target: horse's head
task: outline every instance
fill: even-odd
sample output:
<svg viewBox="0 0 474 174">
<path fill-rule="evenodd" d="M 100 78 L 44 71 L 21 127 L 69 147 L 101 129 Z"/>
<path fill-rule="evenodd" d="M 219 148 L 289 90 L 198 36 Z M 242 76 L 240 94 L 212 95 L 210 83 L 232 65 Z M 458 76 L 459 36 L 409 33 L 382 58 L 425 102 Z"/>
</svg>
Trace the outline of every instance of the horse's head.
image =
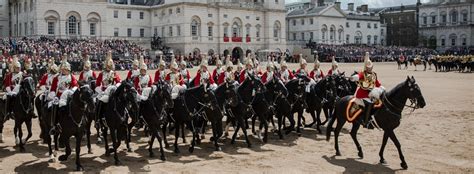
<svg viewBox="0 0 474 174">
<path fill-rule="evenodd" d="M 415 104 L 415 108 L 423 108 L 426 104 L 420 88 L 416 82 L 413 76 L 410 78 L 408 75 L 405 83 L 406 87 L 406 89 L 405 93 L 407 94 L 408 98 L 411 102 Z"/>
<path fill-rule="evenodd" d="M 93 97 L 94 99 L 94 92 L 90 86 L 86 84 L 81 84 L 79 88 L 77 89 L 79 93 L 79 97 L 80 101 L 81 101 L 87 104 L 87 112 L 92 113 L 95 111 L 95 105 Z"/>
<path fill-rule="evenodd" d="M 219 101 L 220 102 L 224 102 L 232 107 L 236 107 L 238 104 L 239 100 L 235 85 L 233 83 L 229 82 L 226 82 L 222 84 L 216 89 L 215 94 Z"/>
<path fill-rule="evenodd" d="M 20 83 L 20 88 L 24 90 L 29 96 L 34 96 L 35 94 L 35 90 L 34 81 L 32 77 L 28 76 L 29 77 L 25 77 Z"/>
<path fill-rule="evenodd" d="M 171 96 L 171 91 L 172 89 L 170 84 L 164 81 L 160 80 L 157 84 L 156 87 L 155 96 L 158 96 L 154 99 L 161 100 L 163 104 L 164 109 L 165 108 L 169 108 L 173 107 L 174 103 Z"/>
<path fill-rule="evenodd" d="M 131 106 L 138 108 L 138 104 L 136 99 L 137 97 L 138 92 L 137 91 L 134 87 L 131 82 L 124 80 L 121 84 L 117 90 L 118 92 L 121 87 L 122 92 L 118 96 L 120 100 L 128 102 L 129 103 L 133 105 Z"/>
</svg>

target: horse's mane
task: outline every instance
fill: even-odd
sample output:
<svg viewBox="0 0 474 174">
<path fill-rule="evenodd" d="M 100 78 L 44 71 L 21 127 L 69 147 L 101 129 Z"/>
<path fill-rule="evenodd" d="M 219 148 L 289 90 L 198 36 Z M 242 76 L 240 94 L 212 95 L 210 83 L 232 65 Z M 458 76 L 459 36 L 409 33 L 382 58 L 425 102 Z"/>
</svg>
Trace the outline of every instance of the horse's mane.
<svg viewBox="0 0 474 174">
<path fill-rule="evenodd" d="M 398 84 L 393 88 L 384 94 L 382 95 L 386 95 L 391 97 L 392 96 L 401 90 L 401 88 L 402 88 L 406 85 L 407 81 L 406 80 Z"/>
</svg>

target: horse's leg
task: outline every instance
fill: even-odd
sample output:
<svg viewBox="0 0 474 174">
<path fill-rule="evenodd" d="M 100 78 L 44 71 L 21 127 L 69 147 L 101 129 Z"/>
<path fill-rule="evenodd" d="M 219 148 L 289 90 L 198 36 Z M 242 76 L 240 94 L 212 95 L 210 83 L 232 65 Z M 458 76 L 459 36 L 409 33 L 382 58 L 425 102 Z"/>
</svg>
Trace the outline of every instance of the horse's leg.
<svg viewBox="0 0 474 174">
<path fill-rule="evenodd" d="M 175 123 L 175 136 L 174 149 L 174 153 L 179 154 L 177 153 L 181 153 L 180 152 L 178 145 L 179 133 L 180 127 L 180 123 L 176 122 Z"/>
<path fill-rule="evenodd" d="M 298 115 L 297 120 L 298 118 L 297 123 L 297 132 L 298 136 L 301 136 L 301 128 L 302 130 L 301 125 L 301 123 L 303 115 L 303 111 L 301 109 L 299 112 L 298 110 Z"/>
<path fill-rule="evenodd" d="M 71 149 L 69 141 L 70 137 L 68 136 L 63 137 L 63 135 L 61 135 L 61 137 L 60 141 L 63 140 L 64 142 L 64 143 L 66 150 L 64 155 L 59 156 L 59 161 L 66 161 L 70 155 L 71 153 Z"/>
<path fill-rule="evenodd" d="M 380 162 L 381 164 L 385 164 L 386 162 L 383 156 L 384 150 L 387 143 L 387 141 L 389 137 L 388 133 L 386 132 L 384 132 L 382 144 L 379 152 Z"/>
<path fill-rule="evenodd" d="M 19 142 L 20 152 L 25 152 L 24 143 L 22 140 L 23 132 L 22 133 L 21 123 L 18 123 L 18 138 Z"/>
<path fill-rule="evenodd" d="M 321 125 L 325 125 L 326 123 L 329 119 L 330 118 L 326 115 L 325 114 L 326 118 L 326 119 L 323 123 L 321 120 L 321 110 L 322 112 L 321 108 L 317 109 L 316 108 L 316 113 L 317 121 L 316 130 L 319 131 L 317 132 L 321 134 L 322 132 L 320 128 Z"/>
<path fill-rule="evenodd" d="M 187 143 L 185 135 L 185 125 L 183 122 L 181 125 L 181 129 L 182 133 L 181 131 L 183 142 L 185 145 Z M 180 126 L 179 124 L 178 126 Z"/>
<path fill-rule="evenodd" d="M 241 126 L 238 122 L 237 125 L 234 131 L 234 133 L 231 140 L 231 144 L 235 144 L 235 140 L 237 136 L 239 130 Z M 244 128 L 243 130 L 245 130 Z"/>
<path fill-rule="evenodd" d="M 352 129 L 350 133 L 351 136 L 355 144 L 358 151 L 358 155 L 362 160 L 363 156 L 363 152 L 359 142 L 358 141 L 357 137 L 357 133 L 360 127 L 360 124 L 358 123 L 353 123 Z"/>
<path fill-rule="evenodd" d="M 97 140 L 97 144 L 102 144 L 102 139 L 103 139 L 102 135 L 103 136 L 101 132 L 101 127 L 100 120 L 99 122 L 97 118 L 94 122 L 95 122 L 94 125 L 95 123 L 94 127 L 96 128 Z"/>
<path fill-rule="evenodd" d="M 148 143 L 149 143 L 149 150 L 148 148 L 149 153 L 149 157 L 152 158 L 155 156 L 153 150 L 152 151 L 154 141 L 155 139 L 155 133 L 152 133 L 150 139 Z"/>
<path fill-rule="evenodd" d="M 198 132 L 194 126 L 193 124 L 192 126 L 192 130 L 191 128 L 193 136 L 192 137 L 191 145 L 188 150 L 190 152 L 188 153 L 193 153 L 195 145 L 196 145 L 196 139 L 198 135 Z"/>
<path fill-rule="evenodd" d="M 127 130 L 129 130 L 130 129 L 126 129 L 127 131 L 125 136 L 126 136 L 125 142 L 127 147 L 127 150 L 128 152 L 132 152 L 132 149 L 130 145 L 131 139 L 131 132 Z M 122 140 L 118 139 L 119 142 Z"/>
<path fill-rule="evenodd" d="M 289 123 L 290 121 L 290 126 L 288 127 L 286 127 L 286 134 L 288 134 L 292 131 L 293 131 L 295 126 L 294 113 L 291 112 L 288 117 Z M 283 121 L 283 124 L 285 124 L 285 121 Z"/>
<path fill-rule="evenodd" d="M 263 123 L 264 127 L 264 131 L 263 142 L 266 143 L 268 142 L 268 132 L 269 124 L 265 119 L 261 119 L 264 120 Z"/>
<path fill-rule="evenodd" d="M 87 141 L 88 154 L 92 154 L 91 145 L 90 138 L 91 132 L 90 128 L 91 126 L 91 122 L 90 122 L 85 126 L 86 130 L 85 129 L 86 133 L 85 131 L 86 135 Z"/>
<path fill-rule="evenodd" d="M 162 141 L 162 139 L 159 133 L 159 130 L 155 130 L 157 131 L 153 131 L 156 133 L 156 137 L 160 145 L 160 158 L 163 162 L 164 160 L 165 162 L 166 158 L 164 154 L 164 151 Z"/>
<path fill-rule="evenodd" d="M 211 123 L 213 135 L 213 139 L 212 137 L 211 140 L 214 140 L 215 151 L 220 151 L 223 150 L 219 147 L 218 142 L 219 136 L 220 138 L 218 131 L 218 126 L 216 124 L 218 123 Z"/>
<path fill-rule="evenodd" d="M 51 135 L 48 134 L 49 135 L 43 135 L 44 141 L 47 143 L 50 157 L 49 162 L 55 162 L 56 160 L 55 156 L 52 149 L 52 140 Z M 47 134 L 48 133 L 43 132 L 43 134 Z"/>
<path fill-rule="evenodd" d="M 255 128 L 256 116 L 254 116 L 256 115 L 252 116 L 251 120 L 252 118 L 252 132 L 255 136 L 257 134 L 255 130 Z"/>
<path fill-rule="evenodd" d="M 60 135 L 56 134 L 54 135 L 53 135 L 55 147 L 54 147 L 56 152 L 57 151 L 59 150 L 58 146 L 59 144 L 58 140 L 59 136 Z"/>
<path fill-rule="evenodd" d="M 346 121 L 342 119 L 338 119 L 338 121 L 335 130 L 334 128 L 335 144 L 336 155 L 339 156 L 341 155 L 339 148 L 338 141 L 339 134 L 341 131 L 343 126 Z"/>
<path fill-rule="evenodd" d="M 106 156 L 110 156 L 111 150 L 109 147 L 107 136 L 108 132 L 107 128 L 104 127 L 102 131 L 103 133 L 104 144 L 105 150 L 105 154 Z"/>
<path fill-rule="evenodd" d="M 278 123 L 278 131 L 279 139 L 283 139 L 283 135 L 281 130 L 282 126 L 282 119 L 283 115 L 281 113 L 277 113 L 277 116 L 276 116 L 278 120 L 277 119 Z"/>
<path fill-rule="evenodd" d="M 30 138 L 31 138 L 33 134 L 32 133 L 32 121 L 33 120 L 29 119 L 26 121 L 25 122 L 28 134 L 27 135 L 27 136 L 24 141 L 23 144 L 26 144 Z"/>
<path fill-rule="evenodd" d="M 117 150 L 120 144 L 120 141 L 122 141 L 118 139 L 117 134 L 117 129 L 111 129 L 110 133 L 111 135 L 113 146 L 114 157 L 115 161 L 115 165 L 121 165 L 121 162 L 118 157 Z"/>
<path fill-rule="evenodd" d="M 18 134 L 19 130 L 18 132 L 19 127 L 16 121 L 15 120 L 14 132 L 13 130 L 15 139 L 15 145 L 17 145 L 18 146 L 20 142 L 19 137 L 18 139 Z"/>
<path fill-rule="evenodd" d="M 400 164 L 403 169 L 407 169 L 408 167 L 401 149 L 401 145 L 397 138 L 395 134 L 392 129 L 392 131 L 389 132 L 389 136 L 390 138 L 394 143 L 397 148 L 400 158 L 401 162 L 401 164 Z"/>
<path fill-rule="evenodd" d="M 313 121 L 312 122 L 312 123 L 305 125 L 303 126 L 307 127 L 311 127 L 315 124 L 317 124 L 317 120 L 316 115 L 314 110 L 310 110 L 308 109 Z"/>
<path fill-rule="evenodd" d="M 81 144 L 82 136 L 83 138 L 83 133 L 78 133 L 78 135 L 75 135 L 76 139 L 76 152 L 75 150 L 76 154 L 76 171 L 80 171 L 84 170 L 81 164 L 80 159 Z"/>
<path fill-rule="evenodd" d="M 164 143 L 166 148 L 170 147 L 169 146 L 169 143 L 167 142 L 167 138 L 166 134 L 167 128 L 168 123 L 164 123 L 162 129 L 163 137 L 163 141 Z"/>
</svg>

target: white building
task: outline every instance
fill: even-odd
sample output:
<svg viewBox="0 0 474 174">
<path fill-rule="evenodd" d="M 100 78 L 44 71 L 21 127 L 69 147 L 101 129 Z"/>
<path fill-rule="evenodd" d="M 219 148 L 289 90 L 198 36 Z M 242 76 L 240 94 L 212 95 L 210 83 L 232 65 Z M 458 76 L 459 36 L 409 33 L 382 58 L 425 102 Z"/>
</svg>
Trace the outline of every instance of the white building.
<svg viewBox="0 0 474 174">
<path fill-rule="evenodd" d="M 231 0 L 117 0 L 53 0 L 10 0 L 10 9 L 12 13 L 10 17 L 12 25 L 11 36 L 46 36 L 60 38 L 87 38 L 110 39 L 119 38 L 133 40 L 139 43 L 149 44 L 152 36 L 156 34 L 164 39 L 166 45 L 174 49 L 176 54 L 186 54 L 191 52 L 229 54 L 240 57 L 244 56 L 246 52 L 266 49 L 275 50 L 286 50 L 285 4 L 284 0 L 245 0 L 241 1 Z"/>
<path fill-rule="evenodd" d="M 350 44 L 382 45 L 384 38 L 386 29 L 381 25 L 379 16 L 369 12 L 368 11 L 368 5 L 363 5 L 354 10 L 354 4 L 349 2 L 347 11 L 340 8 L 340 2 L 329 3 L 318 1 L 319 6 L 313 3 L 309 8 L 303 9 L 294 9 L 287 14 L 288 42 L 290 48 L 302 47 L 311 40 L 319 44 L 333 44 L 335 45 Z"/>
<path fill-rule="evenodd" d="M 9 15 L 8 0 L 0 0 L 0 37 L 8 37 L 9 35 Z"/>
<path fill-rule="evenodd" d="M 431 2 L 424 4 L 419 7 L 419 33 L 421 41 L 421 45 L 433 48 L 435 48 L 440 51 L 443 51 L 452 47 L 468 47 L 474 45 L 474 0 L 432 0 Z"/>
</svg>

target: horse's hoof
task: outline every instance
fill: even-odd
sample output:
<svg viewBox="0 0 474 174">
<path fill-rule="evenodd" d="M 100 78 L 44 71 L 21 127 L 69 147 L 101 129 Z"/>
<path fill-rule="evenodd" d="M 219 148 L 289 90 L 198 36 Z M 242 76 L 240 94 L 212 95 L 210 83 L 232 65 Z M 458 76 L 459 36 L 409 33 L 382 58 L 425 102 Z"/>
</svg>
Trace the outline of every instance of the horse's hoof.
<svg viewBox="0 0 474 174">
<path fill-rule="evenodd" d="M 63 155 L 62 155 L 58 158 L 60 162 L 61 161 L 66 161 L 68 157 L 69 156 Z"/>
<path fill-rule="evenodd" d="M 250 144 L 248 144 L 247 147 L 250 148 L 253 146 Z"/>
<path fill-rule="evenodd" d="M 56 159 L 54 155 L 50 155 L 50 160 L 49 158 L 48 162 L 53 163 L 57 162 L 56 161 Z"/>
<path fill-rule="evenodd" d="M 155 154 L 153 153 L 149 153 L 149 157 L 152 158 L 156 157 L 155 156 Z"/>
<path fill-rule="evenodd" d="M 163 155 L 161 155 L 160 158 L 162 161 L 166 161 L 166 157 Z"/>
<path fill-rule="evenodd" d="M 112 153 L 106 152 L 105 155 L 107 157 L 109 157 L 111 154 Z"/>
<path fill-rule="evenodd" d="M 322 134 L 322 132 L 320 128 L 317 128 L 318 134 Z"/>
<path fill-rule="evenodd" d="M 205 135 L 201 135 L 201 139 L 205 139 Z"/>
<path fill-rule="evenodd" d="M 214 137 L 210 137 L 210 141 L 214 141 L 216 139 Z"/>
<path fill-rule="evenodd" d="M 402 169 L 406 170 L 407 168 L 408 170 L 408 166 L 406 162 L 402 162 L 401 165 Z"/>
<path fill-rule="evenodd" d="M 20 152 L 22 153 L 26 152 L 26 149 L 24 147 L 20 147 Z"/>
<path fill-rule="evenodd" d="M 92 154 L 94 153 L 90 150 L 88 150 L 88 154 Z"/>
<path fill-rule="evenodd" d="M 194 152 L 194 148 L 192 147 L 191 147 L 188 149 L 189 153 L 193 153 Z"/>
<path fill-rule="evenodd" d="M 122 165 L 122 162 L 118 160 L 116 160 L 115 163 L 116 166 L 118 166 Z"/>
<path fill-rule="evenodd" d="M 336 156 L 341 156 L 341 153 L 340 152 L 336 152 Z"/>
<path fill-rule="evenodd" d="M 235 141 L 233 140 L 231 140 L 230 144 L 235 144 Z"/>
<path fill-rule="evenodd" d="M 386 163 L 385 159 L 380 159 L 379 163 L 380 161 L 380 164 L 386 164 Z"/>
<path fill-rule="evenodd" d="M 300 137 L 302 136 L 302 133 L 301 132 L 297 132 L 297 136 Z"/>
<path fill-rule="evenodd" d="M 221 147 L 217 147 L 216 146 L 215 151 L 222 151 L 222 148 Z"/>
<path fill-rule="evenodd" d="M 98 137 L 96 145 L 97 144 L 102 144 L 102 140 L 103 139 L 99 138 Z"/>
<path fill-rule="evenodd" d="M 361 159 L 365 158 L 363 156 L 363 152 L 358 152 L 358 155 L 360 158 Z"/>
<path fill-rule="evenodd" d="M 132 148 L 128 148 L 127 151 L 128 152 L 132 152 Z"/>
<path fill-rule="evenodd" d="M 199 146 L 201 143 L 201 139 L 197 139 L 196 142 Z"/>
<path fill-rule="evenodd" d="M 83 169 L 82 165 L 77 165 L 76 170 L 77 171 L 84 171 L 84 167 Z"/>
<path fill-rule="evenodd" d="M 266 137 L 262 139 L 263 143 L 265 143 L 265 145 L 268 141 L 268 139 Z"/>
<path fill-rule="evenodd" d="M 174 153 L 179 154 L 180 152 L 179 148 L 175 148 L 174 151 Z"/>
<path fill-rule="evenodd" d="M 165 144 L 165 148 L 169 148 L 171 146 L 169 144 Z"/>
<path fill-rule="evenodd" d="M 114 149 L 113 148 L 109 148 L 108 151 L 109 155 L 111 153 L 114 153 Z"/>
</svg>

